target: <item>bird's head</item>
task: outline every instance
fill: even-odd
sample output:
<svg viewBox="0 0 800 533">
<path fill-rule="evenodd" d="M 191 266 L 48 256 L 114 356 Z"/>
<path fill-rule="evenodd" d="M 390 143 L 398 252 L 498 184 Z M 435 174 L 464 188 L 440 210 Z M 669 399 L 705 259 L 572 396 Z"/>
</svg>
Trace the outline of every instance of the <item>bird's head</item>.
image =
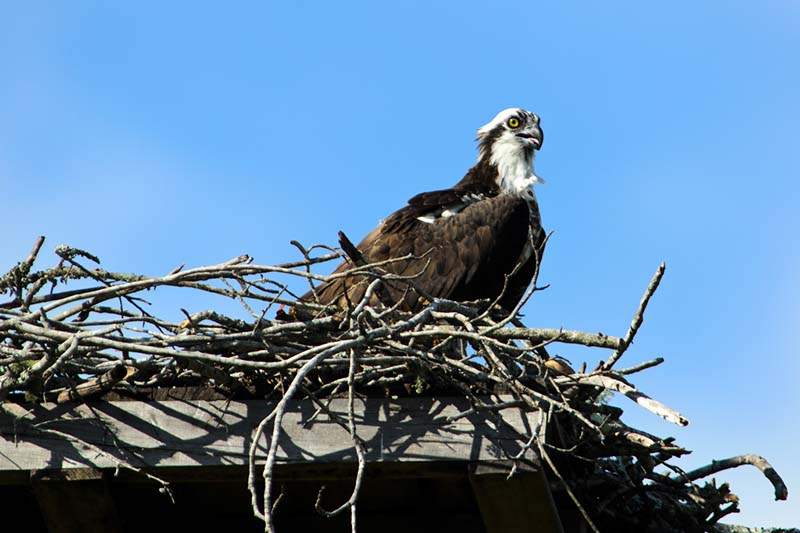
<svg viewBox="0 0 800 533">
<path fill-rule="evenodd" d="M 543 135 L 538 115 L 520 108 L 509 108 L 499 112 L 489 123 L 478 129 L 477 138 L 479 145 L 479 159 L 490 158 L 495 160 L 502 157 L 515 156 L 533 159 L 534 151 L 539 150 L 543 142 Z"/>
<path fill-rule="evenodd" d="M 535 114 L 520 108 L 509 108 L 500 112 L 488 123 L 480 128 L 477 132 L 479 147 L 478 165 L 489 165 L 496 169 L 495 182 L 499 189 L 504 192 L 530 199 L 535 198 L 531 186 L 544 181 L 533 171 L 535 153 L 542 147 L 543 137 L 539 117 Z"/>
</svg>

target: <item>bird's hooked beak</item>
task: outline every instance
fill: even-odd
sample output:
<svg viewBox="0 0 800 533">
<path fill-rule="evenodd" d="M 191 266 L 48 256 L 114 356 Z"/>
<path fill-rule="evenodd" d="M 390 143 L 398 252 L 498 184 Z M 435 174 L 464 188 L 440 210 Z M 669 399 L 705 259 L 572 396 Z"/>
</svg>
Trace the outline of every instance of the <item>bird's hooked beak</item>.
<svg viewBox="0 0 800 533">
<path fill-rule="evenodd" d="M 538 125 L 534 125 L 533 128 L 527 130 L 522 132 L 517 133 L 516 136 L 524 139 L 529 142 L 533 145 L 534 150 L 539 150 L 543 143 L 543 131 Z"/>
</svg>

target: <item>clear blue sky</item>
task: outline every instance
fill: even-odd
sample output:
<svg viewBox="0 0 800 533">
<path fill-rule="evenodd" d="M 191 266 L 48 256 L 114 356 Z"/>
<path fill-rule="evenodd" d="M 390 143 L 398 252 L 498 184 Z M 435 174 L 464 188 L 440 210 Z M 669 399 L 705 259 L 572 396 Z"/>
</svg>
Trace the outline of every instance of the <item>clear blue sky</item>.
<svg viewBox="0 0 800 533">
<path fill-rule="evenodd" d="M 545 223 L 553 231 L 541 278 L 552 286 L 525 308 L 528 323 L 624 334 L 642 290 L 661 259 L 668 261 L 667 274 L 627 363 L 664 355 L 668 363 L 637 378 L 643 390 L 682 411 L 693 423 L 683 430 L 630 408 L 626 419 L 660 434 L 673 435 L 693 451 L 685 467 L 745 452 L 763 453 L 789 482 L 790 502 L 773 503 L 770 485 L 753 469 L 727 474 L 745 509 L 731 521 L 760 525 L 800 525 L 800 465 L 797 460 L 800 299 L 799 183 L 800 3 L 785 1 L 651 2 L 433 2 L 253 2 L 209 8 L 194 2 L 5 2 L 0 6 L 0 203 L 3 223 L 0 266 L 4 271 L 27 253 L 37 234 L 48 235 L 48 250 L 62 241 L 95 251 L 107 268 L 160 274 L 181 263 L 212 263 L 246 252 L 267 263 L 296 257 L 288 240 L 334 243 L 338 228 L 357 239 L 414 193 L 453 185 L 474 161 L 474 130 L 502 108 L 520 105 L 541 115 L 546 138 L 536 168 L 549 183 L 537 190 Z M 599 352 L 564 352 L 577 364 L 586 357 L 594 365 Z"/>
</svg>

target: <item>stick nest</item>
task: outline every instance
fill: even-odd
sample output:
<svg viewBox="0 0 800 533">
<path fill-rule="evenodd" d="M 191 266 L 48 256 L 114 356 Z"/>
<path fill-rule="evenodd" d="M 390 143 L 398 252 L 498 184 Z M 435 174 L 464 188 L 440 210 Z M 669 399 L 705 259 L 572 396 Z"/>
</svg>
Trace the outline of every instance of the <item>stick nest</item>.
<svg viewBox="0 0 800 533">
<path fill-rule="evenodd" d="M 365 299 L 342 310 L 299 299 L 290 289 L 300 280 L 311 289 L 330 278 L 313 272 L 317 265 L 343 257 L 340 251 L 318 245 L 307 249 L 296 243 L 303 260 L 279 265 L 257 265 L 246 255 L 216 265 L 176 270 L 156 277 L 102 270 L 96 256 L 72 247 L 58 246 L 56 265 L 39 271 L 33 268 L 44 239 L 39 238 L 29 256 L 0 278 L 0 290 L 9 296 L 0 306 L 0 400 L 73 402 L 114 392 L 132 395 L 156 388 L 183 386 L 211 386 L 231 397 L 279 399 L 276 409 L 258 426 L 254 444 L 264 432 L 272 437 L 266 461 L 250 449 L 252 510 L 272 532 L 272 474 L 283 413 L 289 399 L 311 398 L 324 413 L 327 399 L 344 394 L 350 398 L 350 416 L 339 421 L 350 432 L 360 467 L 351 498 L 328 516 L 349 510 L 355 532 L 358 493 L 365 469 L 364 451 L 351 405 L 359 394 L 455 394 L 470 398 L 472 408 L 461 415 L 494 417 L 504 409 L 538 410 L 544 413 L 544 427 L 517 436 L 523 451 L 533 451 L 545 466 L 553 489 L 565 491 L 593 531 L 722 531 L 718 520 L 739 509 L 739 502 L 726 483 L 700 481 L 724 469 L 749 464 L 759 468 L 774 487 L 776 499 L 787 499 L 787 488 L 777 473 L 761 456 L 744 455 L 718 461 L 688 473 L 671 463 L 688 452 L 674 441 L 631 428 L 621 420 L 622 410 L 605 402 L 615 392 L 677 426 L 689 424 L 684 416 L 638 390 L 629 377 L 663 362 L 660 358 L 622 370 L 615 366 L 635 338 L 648 303 L 665 271 L 662 263 L 647 288 L 627 332 L 621 337 L 577 331 L 525 327 L 514 313 L 505 312 L 489 302 L 459 302 L 435 299 L 413 314 L 390 306 L 367 306 L 368 297 L 383 283 L 404 282 L 376 265 L 360 265 L 343 274 L 370 283 Z M 237 302 L 238 312 L 164 310 L 149 301 L 166 287 L 180 288 L 182 298 L 212 295 Z M 547 355 L 547 345 L 576 344 L 611 353 L 597 368 L 573 370 L 566 361 Z M 259 493 L 255 482 L 256 460 L 263 464 L 266 489 Z M 315 317 L 301 322 L 283 311 L 298 306 Z M 524 453 L 509 457 L 512 475 Z M 173 314 L 172 320 L 158 317 L 154 308 Z"/>
</svg>

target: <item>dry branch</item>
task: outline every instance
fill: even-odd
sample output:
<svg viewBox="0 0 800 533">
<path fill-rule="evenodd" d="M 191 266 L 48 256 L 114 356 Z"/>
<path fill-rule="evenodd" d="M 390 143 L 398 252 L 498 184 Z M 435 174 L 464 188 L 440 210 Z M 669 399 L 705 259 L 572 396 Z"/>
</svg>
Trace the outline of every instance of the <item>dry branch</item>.
<svg viewBox="0 0 800 533">
<path fill-rule="evenodd" d="M 751 454 L 746 454 L 722 460 L 717 460 L 708 465 L 689 472 L 679 477 L 692 481 L 706 477 L 727 469 L 735 468 L 744 465 L 752 465 L 759 469 L 772 484 L 775 490 L 775 500 L 786 500 L 788 496 L 788 490 L 783 481 L 768 461 L 759 455 Z"/>
<path fill-rule="evenodd" d="M 647 287 L 634 316 L 628 331 L 610 358 L 601 366 L 608 371 L 621 357 L 630 345 L 643 322 L 644 317 L 644 313 L 651 298 L 657 289 L 665 272 L 666 264 L 662 262 Z"/>
</svg>

